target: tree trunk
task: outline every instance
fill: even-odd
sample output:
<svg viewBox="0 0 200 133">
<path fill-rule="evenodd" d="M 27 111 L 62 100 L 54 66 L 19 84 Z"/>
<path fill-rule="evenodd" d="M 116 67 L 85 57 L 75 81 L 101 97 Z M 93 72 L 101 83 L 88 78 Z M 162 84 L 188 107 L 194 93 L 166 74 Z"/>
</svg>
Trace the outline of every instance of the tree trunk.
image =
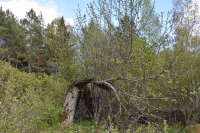
<svg viewBox="0 0 200 133">
<path fill-rule="evenodd" d="M 62 126 L 69 126 L 67 127 L 71 126 L 71 122 L 73 122 L 75 110 L 76 109 L 76 105 L 78 97 L 78 88 L 76 86 L 72 86 L 68 92 L 66 96 L 65 103 L 64 101 L 63 107 L 64 107 L 63 111 L 58 120 L 59 124 L 60 122 Z"/>
<path fill-rule="evenodd" d="M 39 52 L 38 54 L 38 74 L 39 72 Z"/>
<path fill-rule="evenodd" d="M 29 63 L 28 61 L 29 73 L 33 72 L 31 70 L 31 54 L 30 53 L 32 49 L 31 46 L 32 48 L 31 44 L 32 46 L 32 35 L 30 31 L 30 36 L 31 40 L 30 38 L 30 43 L 29 50 L 30 48 L 29 55 Z"/>
<path fill-rule="evenodd" d="M 13 62 L 13 68 L 14 66 L 14 60 Z M 14 53 L 13 55 L 13 60 L 14 58 Z"/>
<path fill-rule="evenodd" d="M 18 66 L 17 67 L 18 63 L 16 61 L 16 70 Z M 18 59 L 18 53 L 17 55 L 17 61 Z"/>
</svg>

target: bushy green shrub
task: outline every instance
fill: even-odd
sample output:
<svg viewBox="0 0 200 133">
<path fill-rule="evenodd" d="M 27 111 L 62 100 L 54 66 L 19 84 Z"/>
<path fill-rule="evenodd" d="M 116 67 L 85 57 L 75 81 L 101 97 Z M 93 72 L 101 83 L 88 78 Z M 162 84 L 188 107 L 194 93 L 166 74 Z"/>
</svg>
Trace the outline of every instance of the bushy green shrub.
<svg viewBox="0 0 200 133">
<path fill-rule="evenodd" d="M 25 72 L 21 72 L 14 68 L 9 65 L 11 64 L 4 62 L 0 61 L 0 102 L 1 100 L 0 109 L 0 132 L 4 131 L 9 132 L 36 132 L 40 130 L 46 125 L 53 125 L 57 124 L 57 119 L 60 112 L 62 108 L 61 104 L 64 97 L 66 93 L 66 83 L 61 81 L 54 81 L 54 77 L 44 74 L 41 76 L 36 77 L 36 74 L 29 74 Z"/>
</svg>

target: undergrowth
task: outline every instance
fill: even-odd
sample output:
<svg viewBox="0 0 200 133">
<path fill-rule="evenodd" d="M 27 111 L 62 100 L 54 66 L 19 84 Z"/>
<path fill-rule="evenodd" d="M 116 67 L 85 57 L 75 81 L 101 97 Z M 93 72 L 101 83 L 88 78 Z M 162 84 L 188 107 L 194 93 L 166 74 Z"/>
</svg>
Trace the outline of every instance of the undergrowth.
<svg viewBox="0 0 200 133">
<path fill-rule="evenodd" d="M 108 132 L 107 128 L 103 128 L 103 124 L 99 124 L 101 125 L 95 127 L 93 121 L 85 120 L 74 120 L 74 121 L 71 126 L 72 127 L 63 127 L 63 128 L 58 124 L 55 126 L 46 128 L 45 130 L 41 130 L 41 133 L 108 133 Z M 111 133 L 179 133 L 184 133 L 186 132 L 185 129 L 181 129 L 184 127 L 178 124 L 173 126 L 168 126 L 164 120 L 163 124 L 157 125 L 159 124 L 152 124 L 136 126 L 129 125 L 128 129 L 124 130 L 121 130 L 116 127 L 110 127 L 112 128 L 108 131 Z"/>
</svg>

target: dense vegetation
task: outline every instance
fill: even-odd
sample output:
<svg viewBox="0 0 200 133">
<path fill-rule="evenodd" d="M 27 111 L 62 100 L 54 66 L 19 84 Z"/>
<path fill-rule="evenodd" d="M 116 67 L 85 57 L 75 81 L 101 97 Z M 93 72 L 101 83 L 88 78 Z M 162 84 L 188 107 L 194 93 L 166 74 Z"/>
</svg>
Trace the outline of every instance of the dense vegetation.
<svg viewBox="0 0 200 133">
<path fill-rule="evenodd" d="M 0 84 L 0 131 L 5 132 L 38 132 L 52 128 L 58 132 L 70 131 L 68 129 L 59 129 L 57 122 L 68 87 L 78 78 L 93 78 L 96 80 L 105 80 L 120 77 L 124 77 L 112 83 L 120 98 L 121 104 L 113 94 L 97 88 L 88 87 L 92 93 L 93 99 L 104 99 L 102 107 L 105 112 L 102 116 L 103 120 L 97 119 L 98 108 L 93 107 L 94 116 L 92 118 L 95 124 L 90 128 L 91 132 L 111 131 L 144 132 L 165 132 L 173 130 L 181 131 L 188 125 L 200 123 L 199 104 L 200 70 L 199 45 L 198 17 L 197 6 L 193 0 L 173 0 L 174 9 L 168 12 L 168 16 L 167 20 L 163 20 L 162 15 L 155 12 L 154 3 L 150 0 L 98 0 L 95 2 L 88 4 L 88 14 L 82 15 L 80 9 L 77 10 L 77 17 L 75 26 L 66 25 L 63 17 L 54 20 L 46 26 L 43 21 L 42 14 L 36 15 L 34 9 L 30 9 L 27 13 L 24 19 L 18 20 L 12 12 L 8 10 L 4 11 L 1 7 L 0 14 Z M 88 133 L 88 128 L 82 128 L 75 125 L 80 121 L 71 126 L 77 131 L 82 130 Z M 112 105 L 112 110 L 105 110 Z M 177 125 L 183 128 L 176 128 Z"/>
</svg>

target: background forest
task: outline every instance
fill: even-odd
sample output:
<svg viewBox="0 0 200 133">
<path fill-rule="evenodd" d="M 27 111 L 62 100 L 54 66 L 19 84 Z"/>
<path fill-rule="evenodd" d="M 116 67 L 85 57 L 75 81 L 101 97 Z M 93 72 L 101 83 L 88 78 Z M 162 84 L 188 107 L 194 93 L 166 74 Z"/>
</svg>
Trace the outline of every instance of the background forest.
<svg viewBox="0 0 200 133">
<path fill-rule="evenodd" d="M 92 3 L 88 4 L 87 14 L 82 14 L 80 9 L 76 10 L 77 17 L 74 27 L 66 24 L 63 17 L 57 18 L 47 25 L 44 24 L 42 14 L 37 15 L 33 9 L 26 13 L 25 19 L 18 20 L 12 12 L 8 10 L 4 11 L 3 7 L 0 8 L 0 74 L 0 131 L 4 132 L 41 132 L 45 130 L 59 132 L 67 132 L 70 130 L 82 132 L 101 132 L 105 131 L 118 132 L 173 132 L 184 131 L 186 126 L 200 123 L 200 86 L 199 29 L 199 22 L 198 7 L 194 0 L 173 0 L 174 9 L 167 13 L 168 19 L 163 21 L 163 13 L 159 14 L 155 12 L 154 2 L 150 0 L 97 0 Z M 99 108 L 94 108 L 94 116 L 91 116 L 95 124 L 88 129 L 77 127 L 61 129 L 57 121 L 62 109 L 62 104 L 64 100 L 69 86 L 78 78 L 92 78 L 98 81 L 110 79 L 121 77 L 121 78 L 112 82 L 121 101 L 120 103 L 115 95 L 97 87 L 93 90 L 90 88 L 93 97 L 97 99 L 105 99 L 102 106 L 104 112 L 101 119 L 95 115 Z M 107 107 L 112 104 L 112 112 L 108 112 Z"/>
</svg>

